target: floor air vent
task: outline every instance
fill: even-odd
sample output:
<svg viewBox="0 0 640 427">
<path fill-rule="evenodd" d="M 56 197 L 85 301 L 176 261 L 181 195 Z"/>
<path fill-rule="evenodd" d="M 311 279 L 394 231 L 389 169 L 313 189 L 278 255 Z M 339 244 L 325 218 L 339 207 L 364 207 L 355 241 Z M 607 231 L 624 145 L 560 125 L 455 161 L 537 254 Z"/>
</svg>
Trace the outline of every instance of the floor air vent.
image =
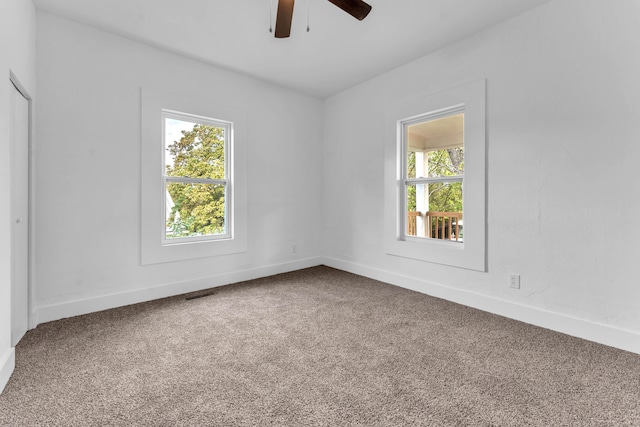
<svg viewBox="0 0 640 427">
<path fill-rule="evenodd" d="M 186 297 L 185 300 L 191 300 L 200 298 L 208 296 L 214 295 L 217 293 L 214 291 L 208 291 L 206 292 L 197 294 L 193 294 Z"/>
</svg>

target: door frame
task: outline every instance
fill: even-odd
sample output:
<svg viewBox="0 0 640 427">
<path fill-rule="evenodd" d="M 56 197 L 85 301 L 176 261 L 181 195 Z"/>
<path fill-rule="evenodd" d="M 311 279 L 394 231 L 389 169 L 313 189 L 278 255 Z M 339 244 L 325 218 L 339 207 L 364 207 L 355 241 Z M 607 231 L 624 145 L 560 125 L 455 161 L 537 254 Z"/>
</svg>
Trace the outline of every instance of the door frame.
<svg viewBox="0 0 640 427">
<path fill-rule="evenodd" d="M 27 309 L 28 325 L 28 330 L 35 328 L 37 325 L 37 320 L 35 310 L 35 293 L 33 289 L 34 269 L 34 265 L 33 261 L 34 257 L 34 234 L 33 230 L 34 212 L 34 190 L 33 167 L 33 158 L 32 154 L 33 148 L 33 137 L 34 133 L 33 128 L 33 99 L 11 69 L 9 78 L 10 82 L 21 95 L 27 100 L 28 106 L 28 145 L 27 149 L 28 153 L 28 181 L 27 186 L 28 192 L 27 196 L 28 204 L 28 227 L 27 231 L 28 235 L 28 273 L 27 283 L 28 289 L 28 305 Z"/>
</svg>

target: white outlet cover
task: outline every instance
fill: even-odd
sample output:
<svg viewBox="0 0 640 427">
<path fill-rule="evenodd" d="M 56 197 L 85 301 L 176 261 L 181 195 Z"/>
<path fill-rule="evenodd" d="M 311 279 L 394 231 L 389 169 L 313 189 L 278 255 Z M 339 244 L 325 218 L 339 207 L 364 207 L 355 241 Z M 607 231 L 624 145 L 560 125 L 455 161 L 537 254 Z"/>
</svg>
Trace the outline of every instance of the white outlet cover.
<svg viewBox="0 0 640 427">
<path fill-rule="evenodd" d="M 512 288 L 516 289 L 520 289 L 520 275 L 515 274 L 511 274 L 509 277 L 509 286 Z"/>
</svg>

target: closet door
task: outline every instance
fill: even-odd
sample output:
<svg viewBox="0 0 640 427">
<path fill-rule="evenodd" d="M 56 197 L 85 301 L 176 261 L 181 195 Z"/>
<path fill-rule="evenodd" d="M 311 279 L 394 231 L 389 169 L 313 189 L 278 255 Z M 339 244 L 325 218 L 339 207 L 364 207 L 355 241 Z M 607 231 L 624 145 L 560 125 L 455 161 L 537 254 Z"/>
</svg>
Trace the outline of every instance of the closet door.
<svg viewBox="0 0 640 427">
<path fill-rule="evenodd" d="M 12 221 L 11 234 L 11 270 L 12 292 L 12 333 L 11 338 L 12 346 L 16 345 L 26 332 L 28 328 L 29 300 L 29 125 L 29 117 L 30 111 L 29 102 L 17 88 L 10 82 L 11 114 L 10 118 L 11 184 L 11 217 Z"/>
</svg>

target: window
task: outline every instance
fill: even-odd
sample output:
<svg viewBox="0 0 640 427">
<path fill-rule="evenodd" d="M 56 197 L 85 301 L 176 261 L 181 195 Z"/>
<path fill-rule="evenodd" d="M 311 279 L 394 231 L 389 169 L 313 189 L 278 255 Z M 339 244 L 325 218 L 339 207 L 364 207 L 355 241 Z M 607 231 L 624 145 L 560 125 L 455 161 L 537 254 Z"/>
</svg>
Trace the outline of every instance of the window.
<svg viewBox="0 0 640 427">
<path fill-rule="evenodd" d="M 464 111 L 461 106 L 440 113 L 423 116 L 402 123 L 403 169 L 405 198 L 403 205 L 407 210 L 403 218 L 406 222 L 404 229 L 407 237 L 439 239 L 462 244 L 464 238 L 463 203 L 464 159 Z"/>
<path fill-rule="evenodd" d="M 245 252 L 247 243 L 246 160 L 246 117 L 243 111 L 227 106 L 220 106 L 209 99 L 190 98 L 143 88 L 142 94 L 141 259 L 142 265 Z"/>
<path fill-rule="evenodd" d="M 231 194 L 227 163 L 232 123 L 175 112 L 163 111 L 164 160 L 165 172 L 163 177 L 165 184 L 165 229 L 164 244 L 209 239 L 229 238 Z"/>
<path fill-rule="evenodd" d="M 482 271 L 486 270 L 486 237 L 485 114 L 485 80 L 395 104 L 388 109 L 385 158 L 385 251 L 391 255 Z"/>
</svg>

